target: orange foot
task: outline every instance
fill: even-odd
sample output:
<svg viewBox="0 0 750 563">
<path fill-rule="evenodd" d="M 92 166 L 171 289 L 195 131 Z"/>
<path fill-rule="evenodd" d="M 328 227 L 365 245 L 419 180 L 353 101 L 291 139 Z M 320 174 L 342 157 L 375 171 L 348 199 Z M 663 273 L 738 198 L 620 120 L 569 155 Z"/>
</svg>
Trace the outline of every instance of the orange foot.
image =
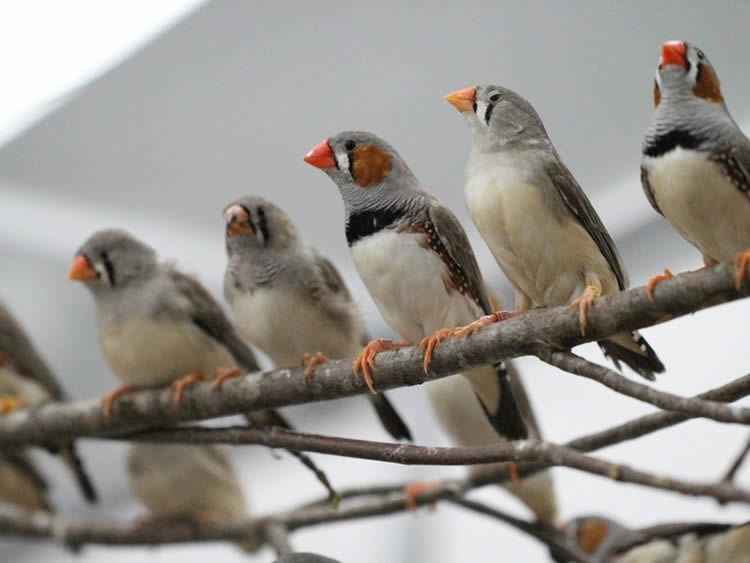
<svg viewBox="0 0 750 563">
<path fill-rule="evenodd" d="M 175 380 L 171 385 L 171 389 L 173 393 L 173 406 L 177 407 L 182 401 L 184 390 L 188 387 L 206 379 L 204 374 L 196 372 L 192 372 L 179 379 Z"/>
<path fill-rule="evenodd" d="M 593 285 L 587 285 L 582 295 L 571 303 L 570 308 L 578 308 L 579 314 L 579 321 L 581 332 L 584 337 L 588 319 L 588 310 L 593 304 L 595 299 L 601 295 L 601 287 Z"/>
<path fill-rule="evenodd" d="M 491 324 L 509 319 L 520 315 L 520 312 L 506 311 L 497 311 L 489 315 L 484 316 L 466 326 L 452 329 L 441 329 L 421 341 L 419 345 L 420 350 L 426 348 L 424 358 L 424 371 L 428 372 L 428 367 L 432 360 L 432 355 L 436 346 L 447 338 L 455 338 L 469 335 Z"/>
<path fill-rule="evenodd" d="M 376 339 L 367 344 L 355 361 L 353 368 L 355 376 L 359 375 L 360 370 L 369 389 L 374 395 L 376 392 L 373 385 L 372 372 L 374 369 L 374 359 L 377 354 L 384 351 L 402 348 L 410 346 L 408 342 L 401 342 L 395 343 L 390 340 L 384 339 Z"/>
<path fill-rule="evenodd" d="M 7 414 L 14 411 L 18 409 L 25 408 L 26 405 L 23 399 L 11 396 L 4 396 L 0 398 L 0 416 Z"/>
<path fill-rule="evenodd" d="M 115 389 L 101 398 L 103 414 L 106 418 L 110 417 L 114 402 L 120 397 L 136 390 L 135 386 L 124 385 Z"/>
<path fill-rule="evenodd" d="M 748 265 L 750 265 L 750 248 L 737 254 L 734 259 L 735 268 L 738 270 L 736 275 L 735 284 L 737 290 L 739 291 L 743 284 L 745 278 Z"/>
<path fill-rule="evenodd" d="M 412 511 L 416 510 L 417 506 L 418 497 L 423 493 L 438 486 L 438 483 L 434 482 L 417 482 L 404 486 L 403 490 L 406 497 L 406 504 L 407 510 Z M 436 505 L 433 502 L 432 509 L 434 510 Z"/>
<path fill-rule="evenodd" d="M 667 268 L 665 268 L 662 274 L 657 275 L 649 279 L 646 288 L 646 292 L 649 298 L 653 300 L 653 292 L 657 285 L 663 281 L 668 280 L 673 278 L 674 276 L 671 271 Z"/>
<path fill-rule="evenodd" d="M 303 359 L 303 363 L 306 367 L 304 375 L 306 380 L 310 380 L 313 375 L 314 370 L 317 365 L 323 364 L 327 362 L 328 358 L 320 352 L 316 354 L 304 354 Z"/>
<path fill-rule="evenodd" d="M 510 478 L 512 483 L 517 486 L 523 486 L 524 482 L 520 475 L 518 471 L 518 466 L 517 462 L 507 462 L 506 464 L 508 468 Z"/>
<path fill-rule="evenodd" d="M 238 368 L 221 368 L 217 370 L 217 375 L 212 386 L 212 392 L 218 391 L 227 380 L 245 375 L 243 371 Z"/>
</svg>

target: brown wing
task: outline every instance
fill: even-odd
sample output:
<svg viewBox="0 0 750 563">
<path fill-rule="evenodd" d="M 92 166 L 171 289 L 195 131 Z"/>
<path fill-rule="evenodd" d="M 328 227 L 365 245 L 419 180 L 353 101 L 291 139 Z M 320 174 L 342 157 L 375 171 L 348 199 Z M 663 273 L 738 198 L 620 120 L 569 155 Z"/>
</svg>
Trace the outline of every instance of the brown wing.
<svg viewBox="0 0 750 563">
<path fill-rule="evenodd" d="M 485 291 L 480 270 L 468 238 L 456 216 L 449 210 L 436 201 L 431 201 L 427 207 L 428 218 L 437 237 L 451 262 L 451 269 L 455 268 L 462 279 L 461 283 L 465 285 L 468 295 L 476 301 L 485 314 L 491 313 L 492 309 Z"/>
<path fill-rule="evenodd" d="M 48 366 L 41 357 L 23 329 L 4 305 L 0 302 L 0 356 L 6 355 L 15 371 L 21 375 L 35 381 L 48 390 L 54 399 L 59 400 L 65 398 L 65 394 Z"/>
<path fill-rule="evenodd" d="M 251 349 L 239 336 L 222 309 L 211 295 L 197 280 L 173 269 L 169 274 L 178 294 L 188 305 L 188 315 L 192 321 L 209 336 L 226 347 L 241 367 L 247 371 L 257 371 L 259 367 Z"/>
<path fill-rule="evenodd" d="M 615 275 L 620 289 L 627 289 L 628 281 L 624 266 L 614 243 L 588 198 L 569 170 L 555 153 L 555 158 L 549 159 L 545 165 L 545 170 L 551 180 L 553 185 L 568 209 L 584 228 L 594 241 Z"/>
</svg>

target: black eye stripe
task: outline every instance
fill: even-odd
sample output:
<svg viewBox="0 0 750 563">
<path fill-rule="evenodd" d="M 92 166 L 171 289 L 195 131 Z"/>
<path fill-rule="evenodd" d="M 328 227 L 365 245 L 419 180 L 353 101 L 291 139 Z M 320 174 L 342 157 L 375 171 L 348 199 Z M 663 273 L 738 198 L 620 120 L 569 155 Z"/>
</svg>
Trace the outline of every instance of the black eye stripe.
<svg viewBox="0 0 750 563">
<path fill-rule="evenodd" d="M 268 229 L 267 220 L 265 210 L 263 206 L 259 206 L 257 210 L 258 220 L 258 228 L 264 241 L 264 246 L 268 245 L 270 237 L 270 233 Z"/>
<path fill-rule="evenodd" d="M 107 273 L 108 278 L 111 286 L 115 286 L 115 270 L 110 258 L 107 252 L 103 251 L 100 255 L 101 261 Z"/>
<path fill-rule="evenodd" d="M 488 104 L 487 108 L 486 109 L 484 119 L 487 125 L 489 125 L 491 116 L 494 109 L 494 104 Z"/>
</svg>

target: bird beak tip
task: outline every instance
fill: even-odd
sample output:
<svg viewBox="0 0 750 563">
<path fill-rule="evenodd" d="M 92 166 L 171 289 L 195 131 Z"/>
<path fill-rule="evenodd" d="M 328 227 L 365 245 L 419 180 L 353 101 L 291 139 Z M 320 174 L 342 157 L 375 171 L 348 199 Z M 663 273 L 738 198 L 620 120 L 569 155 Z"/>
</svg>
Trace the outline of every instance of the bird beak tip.
<svg viewBox="0 0 750 563">
<path fill-rule="evenodd" d="M 456 108 L 461 113 L 473 110 L 473 106 L 476 99 L 476 87 L 467 87 L 450 93 L 444 96 L 444 99 Z"/>
<path fill-rule="evenodd" d="M 97 276 L 88 259 L 82 254 L 75 255 L 75 257 L 66 277 L 72 281 L 88 281 L 96 278 Z"/>
</svg>

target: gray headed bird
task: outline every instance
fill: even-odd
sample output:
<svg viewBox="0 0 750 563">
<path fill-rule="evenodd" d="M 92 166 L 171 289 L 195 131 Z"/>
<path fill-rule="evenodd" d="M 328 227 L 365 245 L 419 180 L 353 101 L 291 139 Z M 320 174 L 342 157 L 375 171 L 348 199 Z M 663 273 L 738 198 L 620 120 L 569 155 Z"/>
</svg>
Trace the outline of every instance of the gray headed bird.
<svg viewBox="0 0 750 563">
<path fill-rule="evenodd" d="M 351 131 L 340 133 L 320 143 L 305 158 L 306 162 L 323 170 L 338 186 L 345 206 L 345 232 L 353 260 L 362 280 L 386 321 L 408 343 L 421 343 L 426 346 L 425 367 L 429 364 L 431 350 L 438 341 L 457 327 L 467 324 L 492 311 L 480 272 L 468 239 L 457 218 L 423 187 L 396 150 L 383 140 L 371 133 Z M 474 445 L 538 435 L 535 421 L 517 373 L 502 363 L 427 383 L 426 388 L 441 425 L 457 445 Z M 556 505 L 550 476 L 547 472 L 534 481 L 530 479 L 514 491 L 542 520 L 554 520 Z M 379 351 L 401 345 L 377 340 L 369 343 L 354 366 L 370 378 L 374 357 Z"/>
<path fill-rule="evenodd" d="M 464 195 L 472 220 L 515 290 L 517 312 L 524 312 L 532 307 L 572 305 L 578 307 L 581 332 L 585 334 L 588 312 L 596 297 L 627 289 L 628 277 L 615 245 L 587 197 L 556 151 L 539 116 L 529 102 L 514 92 L 498 86 L 482 85 L 453 92 L 445 97 L 466 118 L 471 134 L 471 147 L 465 175 Z M 650 381 L 665 368 L 654 351 L 638 332 L 628 332 L 598 342 L 603 351 L 619 367 L 621 361 Z"/>
<path fill-rule="evenodd" d="M 704 52 L 694 45 L 683 41 L 670 41 L 663 44 L 654 87 L 654 113 L 643 144 L 642 153 L 641 178 L 644 191 L 652 207 L 667 219 L 674 229 L 700 251 L 706 267 L 734 259 L 738 269 L 736 283 L 738 288 L 742 285 L 750 258 L 750 142 L 729 113 L 721 91 L 717 74 Z M 649 281 L 650 292 L 660 281 L 673 277 L 670 271 Z"/>
<path fill-rule="evenodd" d="M 315 365 L 328 360 L 357 356 L 370 339 L 360 312 L 335 266 L 299 236 L 294 224 L 280 208 L 260 196 L 240 198 L 227 206 L 224 212 L 228 261 L 225 277 L 224 293 L 233 310 L 236 325 L 242 336 L 266 353 L 278 368 L 295 366 L 304 358 L 308 363 L 306 375 L 311 376 Z M 409 430 L 384 394 L 370 394 L 369 398 L 384 427 L 396 439 L 412 439 Z"/>
</svg>

